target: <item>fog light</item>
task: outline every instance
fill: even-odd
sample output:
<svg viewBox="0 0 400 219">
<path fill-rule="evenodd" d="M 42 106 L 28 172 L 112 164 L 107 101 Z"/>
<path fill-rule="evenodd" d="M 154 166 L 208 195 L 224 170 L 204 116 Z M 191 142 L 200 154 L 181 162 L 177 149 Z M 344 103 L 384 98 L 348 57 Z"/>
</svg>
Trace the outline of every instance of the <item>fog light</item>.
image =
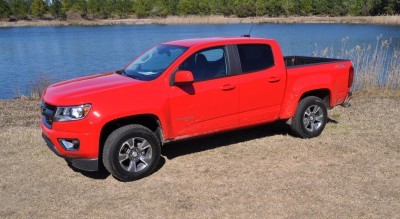
<svg viewBox="0 0 400 219">
<path fill-rule="evenodd" d="M 59 143 L 62 145 L 65 150 L 71 151 L 78 150 L 79 148 L 79 140 L 73 139 L 59 139 Z"/>
</svg>

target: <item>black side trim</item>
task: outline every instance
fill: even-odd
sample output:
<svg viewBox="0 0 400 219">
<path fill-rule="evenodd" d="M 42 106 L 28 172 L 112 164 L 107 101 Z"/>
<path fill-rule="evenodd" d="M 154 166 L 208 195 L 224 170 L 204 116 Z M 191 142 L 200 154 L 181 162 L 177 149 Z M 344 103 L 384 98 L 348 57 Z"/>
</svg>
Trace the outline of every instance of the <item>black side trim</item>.
<svg viewBox="0 0 400 219">
<path fill-rule="evenodd" d="M 98 158 L 89 159 L 83 158 L 67 158 L 67 159 L 73 167 L 74 167 L 81 170 L 88 171 L 98 171 Z"/>
</svg>

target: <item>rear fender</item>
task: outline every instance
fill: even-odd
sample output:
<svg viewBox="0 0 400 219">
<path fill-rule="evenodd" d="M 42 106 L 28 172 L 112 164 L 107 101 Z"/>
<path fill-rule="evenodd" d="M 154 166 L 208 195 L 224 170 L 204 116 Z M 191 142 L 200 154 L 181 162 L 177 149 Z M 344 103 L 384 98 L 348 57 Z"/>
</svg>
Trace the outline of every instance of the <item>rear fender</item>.
<svg viewBox="0 0 400 219">
<path fill-rule="evenodd" d="M 303 94 L 317 90 L 325 89 L 329 90 L 330 96 L 330 101 L 329 105 L 332 106 L 334 105 L 332 101 L 335 99 L 333 92 L 329 88 L 332 82 L 332 78 L 328 75 L 324 74 L 319 76 L 313 75 L 312 79 L 308 76 L 309 77 L 300 78 L 294 83 L 292 85 L 288 84 L 288 88 L 290 88 L 286 93 L 282 103 L 281 111 L 279 117 L 281 119 L 288 119 L 294 116 L 298 104 Z M 322 80 L 325 83 L 321 83 Z"/>
</svg>

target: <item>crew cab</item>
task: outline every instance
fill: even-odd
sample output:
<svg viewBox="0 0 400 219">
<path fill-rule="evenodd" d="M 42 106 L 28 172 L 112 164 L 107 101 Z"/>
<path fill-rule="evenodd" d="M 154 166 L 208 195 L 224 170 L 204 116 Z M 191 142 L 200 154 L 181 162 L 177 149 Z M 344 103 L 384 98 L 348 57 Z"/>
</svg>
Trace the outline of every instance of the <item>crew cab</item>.
<svg viewBox="0 0 400 219">
<path fill-rule="evenodd" d="M 219 37 L 215 38 L 187 39 L 169 42 L 157 45 L 141 55 L 121 70 L 79 78 L 53 84 L 44 91 L 41 105 L 43 118 L 41 122 L 42 136 L 51 150 L 68 161 L 76 168 L 88 171 L 97 171 L 101 164 L 116 178 L 122 181 L 136 180 L 153 172 L 159 161 L 161 154 L 161 146 L 168 142 L 261 124 L 290 119 L 293 133 L 302 138 L 312 138 L 320 135 L 327 121 L 327 110 L 339 105 L 348 106 L 352 95 L 351 90 L 354 72 L 351 61 L 335 59 L 295 56 L 284 57 L 276 40 L 248 37 Z"/>
</svg>

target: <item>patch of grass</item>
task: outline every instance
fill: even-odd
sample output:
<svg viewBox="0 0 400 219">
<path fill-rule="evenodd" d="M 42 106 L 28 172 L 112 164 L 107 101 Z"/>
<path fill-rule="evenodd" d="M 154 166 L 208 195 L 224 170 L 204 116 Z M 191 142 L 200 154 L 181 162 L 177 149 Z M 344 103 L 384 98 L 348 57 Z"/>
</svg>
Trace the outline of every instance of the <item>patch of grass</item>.
<svg viewBox="0 0 400 219">
<path fill-rule="evenodd" d="M 331 115 L 332 119 L 334 119 L 335 121 L 339 120 L 341 115 L 338 113 L 334 113 Z"/>
</svg>

